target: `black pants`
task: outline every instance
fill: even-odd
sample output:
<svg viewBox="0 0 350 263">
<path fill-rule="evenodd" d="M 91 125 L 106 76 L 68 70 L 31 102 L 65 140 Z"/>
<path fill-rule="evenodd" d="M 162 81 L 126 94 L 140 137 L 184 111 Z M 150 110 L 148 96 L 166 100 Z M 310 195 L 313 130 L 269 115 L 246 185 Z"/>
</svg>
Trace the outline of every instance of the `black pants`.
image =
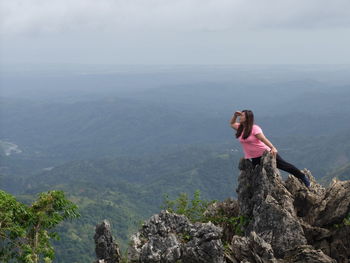
<svg viewBox="0 0 350 263">
<path fill-rule="evenodd" d="M 293 165 L 289 163 L 282 159 L 278 153 L 277 152 L 276 160 L 277 168 L 285 171 L 291 174 L 292 174 L 298 178 L 303 180 L 305 177 L 305 175 L 297 168 Z M 254 167 L 259 164 L 260 164 L 261 157 L 255 157 L 257 158 L 252 158 L 252 162 Z"/>
</svg>

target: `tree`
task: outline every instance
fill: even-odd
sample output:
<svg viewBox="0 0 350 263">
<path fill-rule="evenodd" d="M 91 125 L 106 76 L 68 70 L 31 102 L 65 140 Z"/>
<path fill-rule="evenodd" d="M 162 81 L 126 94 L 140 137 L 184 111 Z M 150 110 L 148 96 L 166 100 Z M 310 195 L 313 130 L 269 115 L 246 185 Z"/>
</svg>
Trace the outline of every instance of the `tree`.
<svg viewBox="0 0 350 263">
<path fill-rule="evenodd" d="M 78 217 L 77 206 L 73 203 L 66 199 L 63 191 L 51 191 L 39 194 L 37 199 L 30 207 L 19 202 L 11 195 L 3 191 L 0 191 L 0 261 L 10 262 L 35 263 L 42 261 L 46 263 L 52 262 L 54 255 L 54 250 L 49 241 L 53 238 L 58 239 L 58 236 L 54 229 L 61 221 Z"/>
</svg>

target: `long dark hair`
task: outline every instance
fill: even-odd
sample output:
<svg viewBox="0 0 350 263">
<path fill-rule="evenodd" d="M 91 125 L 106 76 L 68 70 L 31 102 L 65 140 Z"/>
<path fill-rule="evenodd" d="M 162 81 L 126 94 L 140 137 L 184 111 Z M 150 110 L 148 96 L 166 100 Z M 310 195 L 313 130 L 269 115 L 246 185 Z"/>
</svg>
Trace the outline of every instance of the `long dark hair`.
<svg viewBox="0 0 350 263">
<path fill-rule="evenodd" d="M 242 113 L 244 112 L 246 118 L 244 123 L 242 124 L 241 122 L 241 124 L 237 130 L 236 134 L 236 138 L 239 138 L 243 131 L 243 139 L 247 139 L 250 136 L 254 122 L 254 115 L 252 111 L 250 110 L 243 110 Z"/>
</svg>

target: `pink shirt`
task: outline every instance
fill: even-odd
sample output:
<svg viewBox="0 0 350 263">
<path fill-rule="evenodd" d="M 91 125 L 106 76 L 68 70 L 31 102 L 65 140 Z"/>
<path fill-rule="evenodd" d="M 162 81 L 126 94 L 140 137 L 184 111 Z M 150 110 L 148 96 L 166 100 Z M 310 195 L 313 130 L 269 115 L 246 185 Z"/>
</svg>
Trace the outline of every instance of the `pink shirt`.
<svg viewBox="0 0 350 263">
<path fill-rule="evenodd" d="M 258 125 L 254 124 L 252 128 L 252 132 L 251 133 L 247 139 L 243 139 L 242 137 L 243 135 L 243 131 L 240 137 L 238 138 L 240 142 L 242 145 L 245 156 L 245 160 L 246 159 L 254 158 L 262 156 L 265 150 L 271 151 L 270 150 L 270 148 L 261 141 L 254 135 L 256 135 L 260 133 L 263 133 L 261 128 Z"/>
</svg>

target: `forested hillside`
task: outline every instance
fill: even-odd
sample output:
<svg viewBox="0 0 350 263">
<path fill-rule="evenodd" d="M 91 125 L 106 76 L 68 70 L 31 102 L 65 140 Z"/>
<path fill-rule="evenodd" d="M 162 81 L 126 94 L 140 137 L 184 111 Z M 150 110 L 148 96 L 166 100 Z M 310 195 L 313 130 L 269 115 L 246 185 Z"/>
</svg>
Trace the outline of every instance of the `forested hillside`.
<svg viewBox="0 0 350 263">
<path fill-rule="evenodd" d="M 237 165 L 240 155 L 236 152 L 219 153 L 212 149 L 203 147 L 190 147 L 184 150 L 161 156 L 149 156 L 145 158 L 125 158 L 78 161 L 74 161 L 30 177 L 23 182 L 24 195 L 20 196 L 21 200 L 25 201 L 36 193 L 53 189 L 62 190 L 66 193 L 70 199 L 78 205 L 81 217 L 60 227 L 62 238 L 60 242 L 56 242 L 58 251 L 57 257 L 64 262 L 73 259 L 79 260 L 81 253 L 88 251 L 93 251 L 93 243 L 91 237 L 96 223 L 106 218 L 112 222 L 114 228 L 118 234 L 120 244 L 124 248 L 128 241 L 128 237 L 139 225 L 142 220 L 157 212 L 163 203 L 165 194 L 174 199 L 180 192 L 185 192 L 191 195 L 198 189 L 202 192 L 202 197 L 208 200 L 222 200 L 235 195 Z M 79 246 L 73 246 L 76 242 Z M 88 255 L 93 256 L 92 252 Z"/>
<path fill-rule="evenodd" d="M 243 154 L 228 123 L 235 110 L 253 109 L 257 122 L 284 158 L 300 168 L 308 168 L 316 179 L 326 184 L 334 177 L 349 179 L 350 145 L 350 81 L 346 76 L 349 69 L 332 70 L 323 68 L 311 69 L 307 67 L 243 68 L 179 68 L 172 70 L 119 73 L 60 76 L 56 74 L 43 74 L 30 77 L 25 74 L 4 76 L 2 82 L 6 87 L 0 98 L 1 115 L 0 122 L 0 187 L 27 203 L 34 199 L 37 193 L 53 189 L 64 190 L 70 200 L 78 204 L 81 217 L 74 221 L 64 223 L 59 229 L 63 239 L 54 243 L 58 252 L 56 262 L 87 262 L 92 260 L 94 254 L 92 237 L 95 225 L 104 219 L 109 219 L 124 248 L 128 238 L 142 220 L 159 211 L 165 193 L 173 198 L 184 192 L 192 195 L 195 190 L 199 189 L 204 200 L 235 198 L 238 172 L 237 165 Z"/>
<path fill-rule="evenodd" d="M 321 179 L 320 181 L 325 184 L 329 184 L 332 180 L 332 179 L 345 180 L 350 180 L 350 162 L 349 162 L 344 165 L 336 168 L 327 173 L 327 175 L 322 178 Z"/>
</svg>

